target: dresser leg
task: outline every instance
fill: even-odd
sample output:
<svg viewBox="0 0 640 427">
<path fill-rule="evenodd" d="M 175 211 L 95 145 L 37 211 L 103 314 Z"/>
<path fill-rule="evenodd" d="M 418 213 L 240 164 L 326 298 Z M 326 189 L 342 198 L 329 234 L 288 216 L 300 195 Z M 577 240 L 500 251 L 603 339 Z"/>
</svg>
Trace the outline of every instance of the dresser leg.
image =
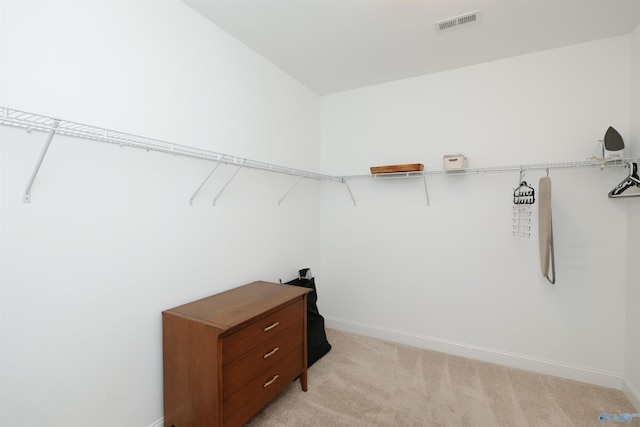
<svg viewBox="0 0 640 427">
<path fill-rule="evenodd" d="M 306 392 L 308 388 L 307 385 L 307 372 L 305 369 L 301 375 L 300 374 L 300 379 L 301 387 L 304 392 Z"/>
</svg>

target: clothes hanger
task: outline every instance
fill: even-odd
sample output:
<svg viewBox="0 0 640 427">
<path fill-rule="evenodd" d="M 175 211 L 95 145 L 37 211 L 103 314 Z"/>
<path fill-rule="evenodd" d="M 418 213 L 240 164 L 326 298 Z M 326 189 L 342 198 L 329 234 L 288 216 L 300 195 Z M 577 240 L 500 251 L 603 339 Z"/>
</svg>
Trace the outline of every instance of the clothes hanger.
<svg viewBox="0 0 640 427">
<path fill-rule="evenodd" d="M 629 176 L 608 193 L 608 198 L 635 197 L 640 197 L 640 177 L 638 174 L 638 161 L 634 162 L 630 162 L 629 165 L 630 171 Z"/>
</svg>

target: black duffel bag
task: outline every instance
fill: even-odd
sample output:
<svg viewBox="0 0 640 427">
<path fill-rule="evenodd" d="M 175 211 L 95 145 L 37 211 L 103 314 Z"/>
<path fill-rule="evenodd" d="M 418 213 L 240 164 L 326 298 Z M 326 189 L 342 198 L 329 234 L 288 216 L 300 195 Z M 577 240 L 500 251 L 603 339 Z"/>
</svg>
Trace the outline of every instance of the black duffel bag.
<svg viewBox="0 0 640 427">
<path fill-rule="evenodd" d="M 317 303 L 318 298 L 315 283 L 315 279 L 311 276 L 311 272 L 309 268 L 299 270 L 299 278 L 285 283 L 287 284 L 312 289 L 307 298 L 307 338 L 308 360 L 308 367 L 309 367 L 331 350 L 331 346 L 327 339 L 325 330 L 324 319 L 318 310 Z"/>
</svg>

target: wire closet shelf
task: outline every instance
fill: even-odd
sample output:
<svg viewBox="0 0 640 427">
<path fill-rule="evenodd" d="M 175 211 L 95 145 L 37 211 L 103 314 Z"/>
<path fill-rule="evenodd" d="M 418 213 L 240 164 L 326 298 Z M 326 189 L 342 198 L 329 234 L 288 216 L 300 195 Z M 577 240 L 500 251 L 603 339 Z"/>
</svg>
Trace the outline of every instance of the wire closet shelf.
<svg viewBox="0 0 640 427">
<path fill-rule="evenodd" d="M 513 165 L 472 168 L 466 168 L 462 170 L 453 172 L 442 170 L 432 170 L 416 172 L 400 172 L 366 175 L 350 175 L 342 176 L 343 179 L 350 180 L 393 179 L 394 178 L 419 178 L 425 176 L 458 176 L 470 174 L 510 172 L 517 172 L 537 170 L 566 169 L 582 168 L 626 166 L 629 162 L 638 161 L 640 159 L 632 158 L 600 159 L 593 158 L 574 162 L 563 162 Z"/>
<path fill-rule="evenodd" d="M 35 131 L 53 132 L 57 135 L 62 135 L 125 146 L 192 158 L 205 160 L 280 173 L 319 180 L 340 180 L 339 178 L 305 170 L 276 165 L 184 145 L 177 144 L 93 126 L 8 108 L 0 106 L 0 124 L 9 126 L 22 128 L 28 131 Z"/>
<path fill-rule="evenodd" d="M 474 168 L 467 168 L 460 171 L 452 172 L 441 170 L 432 170 L 417 172 L 406 172 L 360 175 L 330 175 L 258 161 L 190 146 L 182 145 L 75 122 L 0 106 L 0 124 L 32 131 L 49 132 L 49 137 L 32 177 L 33 182 L 53 135 L 63 135 L 101 142 L 142 149 L 215 162 L 216 167 L 220 164 L 236 165 L 240 168 L 249 168 L 290 175 L 300 178 L 279 202 L 304 178 L 345 183 L 355 206 L 355 200 L 347 181 L 362 180 L 420 178 L 425 179 L 425 193 L 426 191 L 426 176 L 455 176 L 482 173 L 517 172 L 539 170 L 623 166 L 639 159 L 598 159 L 594 158 L 576 162 L 570 162 L 527 164 Z M 26 202 L 31 183 L 31 181 L 25 195 Z M 204 183 L 191 198 L 190 203 Z"/>
</svg>

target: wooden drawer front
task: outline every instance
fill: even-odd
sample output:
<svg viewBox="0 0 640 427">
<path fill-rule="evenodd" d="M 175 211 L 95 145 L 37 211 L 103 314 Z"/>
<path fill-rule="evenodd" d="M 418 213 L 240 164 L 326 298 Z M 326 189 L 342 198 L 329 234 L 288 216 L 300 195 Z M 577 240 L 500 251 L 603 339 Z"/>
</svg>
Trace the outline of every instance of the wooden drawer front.
<svg viewBox="0 0 640 427">
<path fill-rule="evenodd" d="M 275 365 L 267 369 L 261 374 L 247 384 L 240 390 L 224 402 L 223 407 L 223 426 L 228 427 L 241 426 L 252 417 L 288 385 L 299 376 L 302 370 L 303 360 L 303 349 L 301 344 Z"/>
<path fill-rule="evenodd" d="M 271 338 L 283 331 L 296 322 L 303 319 L 305 307 L 303 307 L 303 299 L 300 300 L 284 308 L 273 314 L 255 322 L 236 332 L 224 338 L 222 353 L 223 351 L 222 360 L 223 365 L 230 362 L 246 352 L 258 344 Z"/>
<path fill-rule="evenodd" d="M 299 320 L 287 329 L 274 337 L 260 344 L 250 351 L 224 367 L 223 372 L 223 399 L 227 399 L 240 389 L 246 384 L 262 374 L 269 368 L 276 364 L 294 349 L 303 343 L 303 320 Z"/>
</svg>

